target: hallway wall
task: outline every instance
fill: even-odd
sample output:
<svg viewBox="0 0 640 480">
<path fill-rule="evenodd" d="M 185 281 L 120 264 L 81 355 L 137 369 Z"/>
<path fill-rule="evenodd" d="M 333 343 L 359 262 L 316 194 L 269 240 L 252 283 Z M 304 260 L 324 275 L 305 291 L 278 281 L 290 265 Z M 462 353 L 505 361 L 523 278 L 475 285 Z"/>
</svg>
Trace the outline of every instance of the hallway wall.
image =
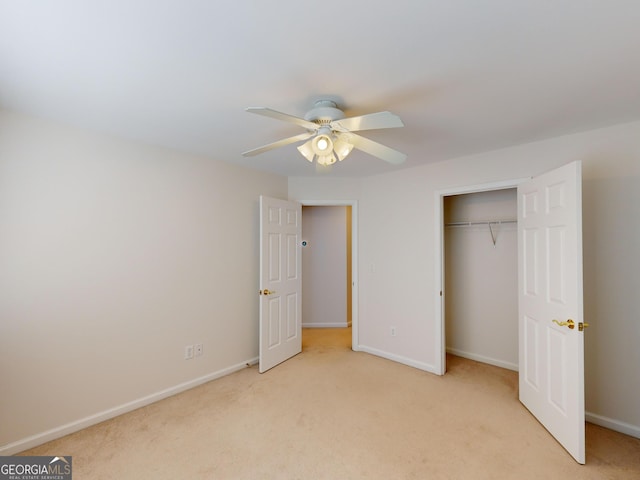
<svg viewBox="0 0 640 480">
<path fill-rule="evenodd" d="M 347 311 L 348 307 L 348 271 L 350 264 L 348 260 L 348 231 L 350 227 L 350 220 L 347 214 L 348 206 L 302 206 L 302 236 L 307 245 L 302 248 L 302 327 L 346 327 L 348 323 Z"/>
</svg>

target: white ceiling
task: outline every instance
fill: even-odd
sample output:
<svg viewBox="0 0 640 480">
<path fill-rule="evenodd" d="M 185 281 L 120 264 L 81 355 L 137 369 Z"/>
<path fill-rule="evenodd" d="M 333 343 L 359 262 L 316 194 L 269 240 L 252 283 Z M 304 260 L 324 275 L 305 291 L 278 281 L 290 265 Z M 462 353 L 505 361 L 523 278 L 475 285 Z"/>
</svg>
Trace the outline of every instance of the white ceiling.
<svg viewBox="0 0 640 480">
<path fill-rule="evenodd" d="M 390 110 L 403 118 L 405 128 L 361 133 L 408 154 L 408 161 L 399 168 L 357 151 L 335 166 L 329 176 L 364 176 L 595 128 L 640 119 L 640 0 L 351 0 L 312 2 L 288 0 L 0 0 L 0 108 L 58 120 L 77 126 L 290 176 L 314 176 L 316 170 L 291 145 L 252 158 L 242 158 L 241 152 L 305 131 L 300 127 L 244 112 L 246 106 L 264 106 L 302 117 L 316 99 L 327 98 L 337 101 L 348 116 Z"/>
</svg>

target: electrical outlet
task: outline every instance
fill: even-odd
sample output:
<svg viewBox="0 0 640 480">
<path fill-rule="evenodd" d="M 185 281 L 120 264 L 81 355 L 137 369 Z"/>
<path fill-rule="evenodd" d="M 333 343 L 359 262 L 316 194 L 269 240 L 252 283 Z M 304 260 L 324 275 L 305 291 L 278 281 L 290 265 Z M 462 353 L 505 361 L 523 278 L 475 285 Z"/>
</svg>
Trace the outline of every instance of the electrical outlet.
<svg viewBox="0 0 640 480">
<path fill-rule="evenodd" d="M 193 345 L 187 345 L 189 346 L 185 346 L 184 355 L 185 360 L 192 359 L 194 355 L 194 349 Z"/>
<path fill-rule="evenodd" d="M 390 327 L 390 335 L 393 337 L 397 336 L 396 335 L 396 328 L 397 327 L 394 326 Z"/>
<path fill-rule="evenodd" d="M 194 349 L 195 356 L 199 356 L 203 355 L 203 344 L 196 344 L 195 347 L 195 351 Z"/>
</svg>

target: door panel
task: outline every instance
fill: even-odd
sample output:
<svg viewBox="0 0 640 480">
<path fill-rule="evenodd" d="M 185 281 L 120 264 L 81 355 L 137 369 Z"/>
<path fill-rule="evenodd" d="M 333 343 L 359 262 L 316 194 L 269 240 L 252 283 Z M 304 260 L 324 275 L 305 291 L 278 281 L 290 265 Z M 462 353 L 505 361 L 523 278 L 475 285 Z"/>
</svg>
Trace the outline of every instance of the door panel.
<svg viewBox="0 0 640 480">
<path fill-rule="evenodd" d="M 521 351 L 519 356 L 524 357 L 524 362 L 520 362 L 525 373 L 524 378 L 530 388 L 538 392 L 540 384 L 537 355 L 539 351 L 538 343 L 538 324 L 536 320 L 530 317 L 525 315 L 524 320 L 525 324 L 524 329 L 524 356 Z M 519 380 L 522 381 L 522 373 Z"/>
<path fill-rule="evenodd" d="M 275 298 L 269 298 L 265 300 L 268 302 L 268 316 L 269 330 L 268 328 L 269 335 L 268 348 L 273 349 L 281 344 L 280 325 L 280 297 Z"/>
<path fill-rule="evenodd" d="M 262 373 L 300 352 L 302 347 L 301 328 L 301 251 L 300 247 L 301 229 L 301 205 L 297 203 L 260 196 L 260 346 L 259 371 Z"/>
<path fill-rule="evenodd" d="M 521 184 L 518 188 L 519 285 L 520 389 L 520 400 L 579 463 L 585 463 L 584 414 L 584 354 L 583 331 L 577 327 L 583 322 L 581 197 L 581 162 L 574 162 Z M 569 320 L 573 321 L 574 328 L 570 328 Z"/>
</svg>

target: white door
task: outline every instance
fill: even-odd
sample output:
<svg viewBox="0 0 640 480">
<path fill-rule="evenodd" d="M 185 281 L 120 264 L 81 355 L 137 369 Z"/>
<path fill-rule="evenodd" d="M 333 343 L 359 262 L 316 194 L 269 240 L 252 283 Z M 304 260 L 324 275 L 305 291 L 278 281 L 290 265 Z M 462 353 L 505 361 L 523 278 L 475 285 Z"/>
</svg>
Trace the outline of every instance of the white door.
<svg viewBox="0 0 640 480">
<path fill-rule="evenodd" d="M 519 399 L 580 464 L 585 464 L 584 371 L 582 257 L 581 192 L 581 162 L 574 162 L 534 178 L 518 186 L 519 351 Z"/>
<path fill-rule="evenodd" d="M 301 308 L 301 207 L 299 203 L 260 196 L 260 306 L 259 311 L 260 323 L 259 370 L 262 373 L 302 351 Z"/>
</svg>

